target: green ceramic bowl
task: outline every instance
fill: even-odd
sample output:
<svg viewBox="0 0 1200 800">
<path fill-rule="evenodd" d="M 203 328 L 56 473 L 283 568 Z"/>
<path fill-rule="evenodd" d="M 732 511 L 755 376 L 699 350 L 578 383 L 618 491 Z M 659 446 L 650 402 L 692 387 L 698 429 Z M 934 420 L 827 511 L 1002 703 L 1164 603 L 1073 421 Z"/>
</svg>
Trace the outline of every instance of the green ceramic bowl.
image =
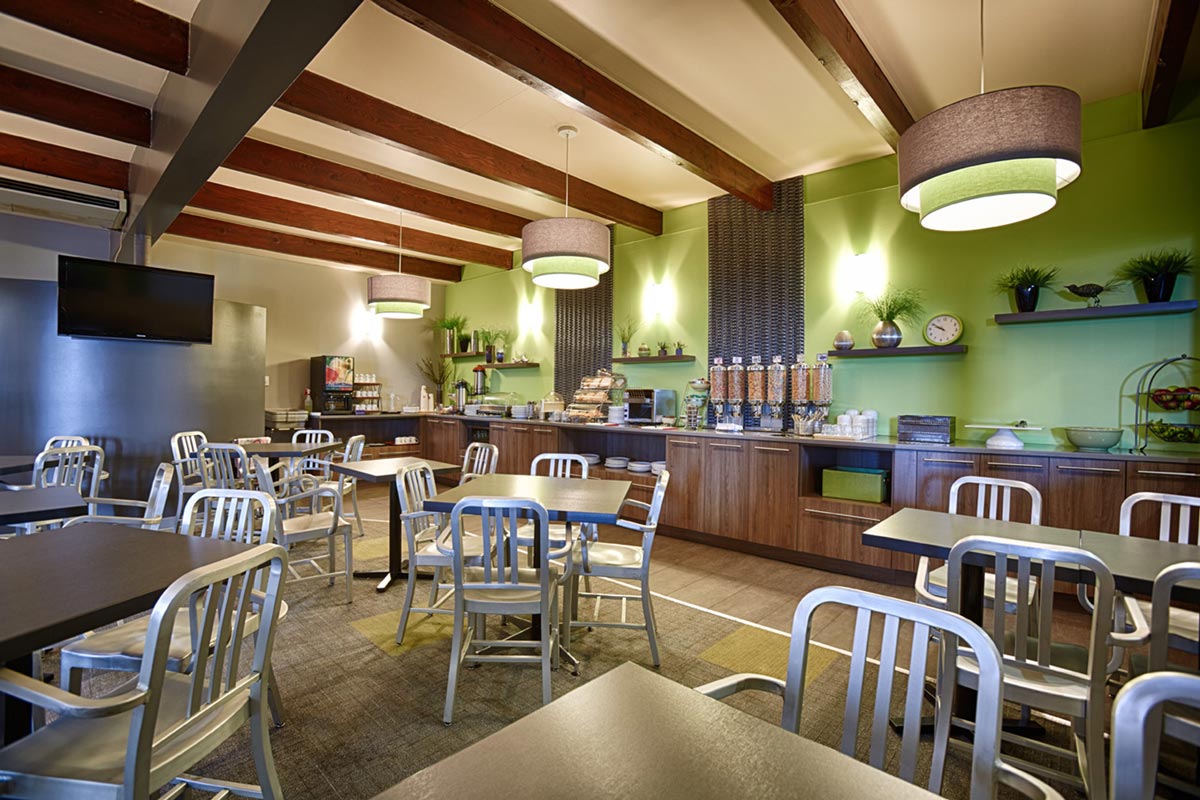
<svg viewBox="0 0 1200 800">
<path fill-rule="evenodd" d="M 1080 451 L 1091 452 L 1106 452 L 1119 443 L 1123 434 L 1123 428 L 1107 427 L 1067 427 L 1065 430 L 1068 441 Z"/>
</svg>

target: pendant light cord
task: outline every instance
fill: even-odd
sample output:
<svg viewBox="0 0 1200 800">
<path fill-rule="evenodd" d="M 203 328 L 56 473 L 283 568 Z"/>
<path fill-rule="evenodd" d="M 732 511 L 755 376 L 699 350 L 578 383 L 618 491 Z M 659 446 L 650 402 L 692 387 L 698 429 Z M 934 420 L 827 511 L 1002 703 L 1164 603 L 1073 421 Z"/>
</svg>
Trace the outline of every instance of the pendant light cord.
<svg viewBox="0 0 1200 800">
<path fill-rule="evenodd" d="M 980 56 L 980 95 L 985 94 L 985 70 L 984 25 L 984 0 L 980 0 L 979 34 Z"/>
<path fill-rule="evenodd" d="M 571 136 L 564 136 L 565 144 L 564 184 L 564 218 L 569 217 L 569 149 Z"/>
<path fill-rule="evenodd" d="M 398 255 L 398 273 L 402 273 L 402 263 L 403 255 L 402 251 L 403 243 L 403 213 L 401 210 L 400 215 L 398 237 L 398 246 L 399 250 Z"/>
</svg>

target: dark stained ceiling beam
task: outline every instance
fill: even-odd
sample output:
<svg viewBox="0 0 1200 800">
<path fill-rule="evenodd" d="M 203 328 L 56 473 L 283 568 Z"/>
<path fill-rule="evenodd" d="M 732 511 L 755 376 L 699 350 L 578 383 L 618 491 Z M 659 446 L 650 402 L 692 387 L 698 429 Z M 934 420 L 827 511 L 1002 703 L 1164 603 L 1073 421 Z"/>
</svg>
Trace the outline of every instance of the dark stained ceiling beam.
<svg viewBox="0 0 1200 800">
<path fill-rule="evenodd" d="M 0 0 L 0 12 L 67 36 L 154 66 L 180 74 L 186 73 L 189 60 L 189 23 L 134 0 Z"/>
<path fill-rule="evenodd" d="M 151 141 L 151 111 L 141 106 L 0 64 L 0 109 L 87 133 L 136 145 L 148 146 Z"/>
<path fill-rule="evenodd" d="M 405 150 L 502 183 L 532 190 L 548 198 L 563 202 L 565 174 L 561 171 L 306 70 L 275 104 L 284 110 L 399 147 Z M 662 234 L 662 212 L 577 178 L 572 178 L 570 185 L 571 207 L 656 235 Z"/>
<path fill-rule="evenodd" d="M 119 160 L 7 134 L 0 133 L 0 164 L 17 169 L 124 191 L 128 188 L 129 164 Z"/>
<path fill-rule="evenodd" d="M 398 225 L 210 182 L 189 202 L 189 206 L 262 221 L 329 234 L 347 236 L 392 245 L 402 242 L 404 249 L 435 256 L 507 269 L 512 269 L 513 254 L 507 250 L 409 228 L 403 229 Z"/>
<path fill-rule="evenodd" d="M 868 121 L 894 149 L 901 135 L 915 120 L 835 0 L 770 0 L 775 8 L 835 80 Z"/>
<path fill-rule="evenodd" d="M 184 213 L 179 215 L 166 230 L 167 234 L 295 256 L 395 272 L 399 270 L 397 254 L 368 248 L 293 235 Z M 406 256 L 403 260 L 403 273 L 455 283 L 461 279 L 461 266 Z"/>
<path fill-rule="evenodd" d="M 1185 57 L 1200 8 L 1200 0 L 1159 0 L 1158 8 L 1144 72 L 1142 90 L 1143 118 L 1143 128 L 1152 128 L 1166 123 L 1169 117 L 1172 99 L 1178 84 Z"/>
<path fill-rule="evenodd" d="M 151 243 L 163 232 L 229 154 L 363 1 L 359 0 L 201 0 L 193 13 L 190 28 L 191 59 L 186 77 L 168 72 L 154 104 L 154 146 L 135 151 L 130 176 L 129 213 L 114 256 L 134 258 L 147 240 Z"/>
<path fill-rule="evenodd" d="M 229 156 L 223 165 L 227 168 L 329 193 L 376 202 L 449 223 L 520 238 L 523 226 L 532 220 L 465 200 L 407 184 L 396 180 L 257 140 L 245 139 Z"/>
<path fill-rule="evenodd" d="M 553 42 L 485 0 L 375 0 L 381 7 L 668 159 L 730 193 L 768 211 L 773 206 L 773 190 L 771 181 L 583 62 Z"/>
</svg>

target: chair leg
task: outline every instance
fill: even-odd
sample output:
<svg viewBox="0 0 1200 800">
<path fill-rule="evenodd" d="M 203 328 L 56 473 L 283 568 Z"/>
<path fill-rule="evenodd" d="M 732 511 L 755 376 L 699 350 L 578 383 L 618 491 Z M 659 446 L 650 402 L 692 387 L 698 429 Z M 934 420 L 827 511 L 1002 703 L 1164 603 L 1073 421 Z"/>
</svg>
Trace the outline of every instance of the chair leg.
<svg viewBox="0 0 1200 800">
<path fill-rule="evenodd" d="M 466 615 L 456 611 L 451 647 L 447 692 L 444 710 L 443 721 L 445 725 L 451 725 L 459 669 L 462 657 L 462 647 Z"/>
<path fill-rule="evenodd" d="M 1072 724 L 1080 770 L 1089 800 L 1106 800 L 1107 795 L 1105 748 L 1103 732 L 1104 728 L 1104 715 L 1089 713 L 1086 718 L 1072 720 Z M 1089 712 L 1093 709 L 1089 702 Z"/>
<path fill-rule="evenodd" d="M 273 674 L 267 678 L 266 686 L 267 702 L 274 727 L 279 728 L 283 727 L 284 723 L 282 701 L 278 687 L 278 683 Z"/>
<path fill-rule="evenodd" d="M 358 537 L 365 537 L 365 531 L 359 507 L 357 492 L 357 481 L 352 485 L 351 492 L 351 500 L 355 522 L 358 529 Z"/>
<path fill-rule="evenodd" d="M 405 595 L 402 607 L 401 615 L 396 635 L 396 643 L 402 645 L 409 616 L 412 608 L 416 584 L 416 568 L 414 559 L 410 558 L 406 583 Z"/>
<path fill-rule="evenodd" d="M 541 615 L 542 692 L 542 699 L 543 705 L 549 704 L 552 698 L 551 691 L 551 670 L 559 667 L 559 654 L 558 639 L 555 635 L 557 622 L 557 602 L 552 598 L 549 613 Z"/>
<path fill-rule="evenodd" d="M 74 694 L 81 694 L 82 670 L 68 665 L 70 663 L 64 660 L 60 662 L 60 688 Z"/>
<path fill-rule="evenodd" d="M 267 690 L 262 682 L 253 692 L 251 702 L 251 748 L 259 783 L 264 800 L 282 800 L 282 793 L 274 763 L 266 720 L 262 707 L 262 693 Z"/>
<path fill-rule="evenodd" d="M 328 559 L 328 572 L 329 570 L 328 584 L 333 587 L 335 580 L 334 574 L 336 567 L 336 554 L 335 535 L 332 534 L 327 537 Z"/>
<path fill-rule="evenodd" d="M 352 547 L 353 531 L 347 524 L 343 535 L 344 551 L 344 578 L 347 604 L 353 604 L 353 560 Z"/>
<path fill-rule="evenodd" d="M 443 572 L 442 567 L 435 567 L 433 574 L 428 603 L 428 608 L 435 608 L 436 604 Z"/>
<path fill-rule="evenodd" d="M 661 666 L 656 637 L 656 623 L 653 609 L 652 598 L 649 587 L 649 574 L 644 574 L 641 583 L 641 591 L 643 612 L 647 635 L 653 664 L 656 668 Z"/>
</svg>

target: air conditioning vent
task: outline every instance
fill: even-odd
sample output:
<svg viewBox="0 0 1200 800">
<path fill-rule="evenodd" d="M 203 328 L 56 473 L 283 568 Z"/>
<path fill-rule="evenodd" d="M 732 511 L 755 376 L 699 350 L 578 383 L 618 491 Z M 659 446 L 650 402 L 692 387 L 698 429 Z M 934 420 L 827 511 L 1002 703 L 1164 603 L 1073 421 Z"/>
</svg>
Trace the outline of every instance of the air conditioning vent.
<svg viewBox="0 0 1200 800">
<path fill-rule="evenodd" d="M 56 219 L 111 229 L 118 228 L 123 221 L 127 210 L 125 192 L 9 168 L 0 167 L 0 211 L 38 217 Z"/>
</svg>

